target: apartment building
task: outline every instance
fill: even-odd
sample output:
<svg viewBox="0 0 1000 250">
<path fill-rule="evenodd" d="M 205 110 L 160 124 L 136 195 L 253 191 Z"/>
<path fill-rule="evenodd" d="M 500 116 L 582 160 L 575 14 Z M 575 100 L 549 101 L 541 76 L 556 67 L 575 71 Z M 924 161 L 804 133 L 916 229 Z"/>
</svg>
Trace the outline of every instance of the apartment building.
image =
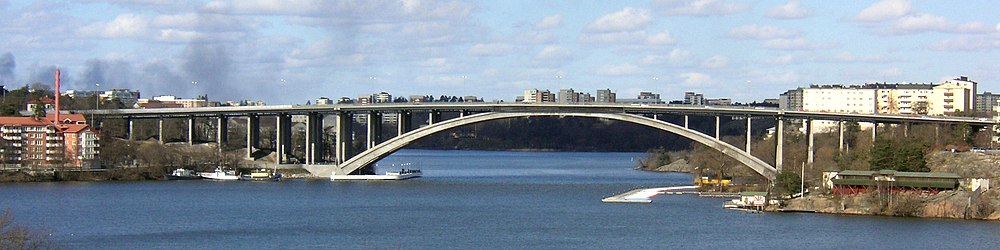
<svg viewBox="0 0 1000 250">
<path fill-rule="evenodd" d="M 25 167 L 56 167 L 89 168 L 97 167 L 97 156 L 99 152 L 98 135 L 87 125 L 83 115 L 76 114 L 60 115 L 60 123 L 56 124 L 54 115 L 39 118 L 29 117 L 0 117 L 0 160 L 5 164 L 13 164 Z"/>
</svg>

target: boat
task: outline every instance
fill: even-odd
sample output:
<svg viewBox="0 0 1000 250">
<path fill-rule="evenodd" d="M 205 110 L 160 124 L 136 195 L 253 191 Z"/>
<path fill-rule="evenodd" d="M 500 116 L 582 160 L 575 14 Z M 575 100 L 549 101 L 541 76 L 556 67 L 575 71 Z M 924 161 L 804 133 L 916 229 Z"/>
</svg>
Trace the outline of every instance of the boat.
<svg viewBox="0 0 1000 250">
<path fill-rule="evenodd" d="M 388 171 L 383 175 L 331 175 L 331 181 L 344 180 L 403 180 L 422 176 L 421 170 L 411 169 L 402 169 L 399 171 Z"/>
<path fill-rule="evenodd" d="M 220 166 L 212 172 L 203 172 L 198 175 L 206 179 L 217 180 L 239 180 L 240 178 L 234 170 L 223 170 Z"/>
<path fill-rule="evenodd" d="M 273 171 L 269 172 L 268 170 L 264 169 L 259 169 L 247 174 L 242 175 L 238 178 L 241 180 L 252 181 L 281 181 L 282 175 Z"/>
<path fill-rule="evenodd" d="M 183 168 L 178 168 L 171 173 L 165 176 L 166 180 L 193 180 L 202 179 L 202 176 L 195 172 L 195 171 Z"/>
</svg>

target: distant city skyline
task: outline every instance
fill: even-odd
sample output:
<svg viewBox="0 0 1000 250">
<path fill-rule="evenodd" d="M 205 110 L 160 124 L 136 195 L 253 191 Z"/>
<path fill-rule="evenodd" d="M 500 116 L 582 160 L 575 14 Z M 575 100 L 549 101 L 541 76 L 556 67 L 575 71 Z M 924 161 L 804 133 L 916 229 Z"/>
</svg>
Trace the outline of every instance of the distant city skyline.
<svg viewBox="0 0 1000 250">
<path fill-rule="evenodd" d="M 439 1 L 433 0 L 375 1 L 70 1 L 64 2 L 0 0 L 0 83 L 14 88 L 35 82 L 52 83 L 55 66 L 63 71 L 63 88 L 83 90 L 126 88 L 141 91 L 144 96 L 173 95 L 190 98 L 206 94 L 213 100 L 262 100 L 270 104 L 299 104 L 321 97 L 349 97 L 386 91 L 398 96 L 420 95 L 479 96 L 486 101 L 499 100 L 511 101 L 526 89 L 567 89 L 591 93 L 608 88 L 622 98 L 630 98 L 645 90 L 661 94 L 664 100 L 682 99 L 686 90 L 746 103 L 776 97 L 788 89 L 815 84 L 857 84 L 871 82 L 938 82 L 964 75 L 979 83 L 979 92 L 1000 91 L 1000 18 L 994 14 L 995 3 L 987 1 L 942 2 L 893 0 L 860 2 L 676 0 L 593 2 L 563 1 Z"/>
</svg>

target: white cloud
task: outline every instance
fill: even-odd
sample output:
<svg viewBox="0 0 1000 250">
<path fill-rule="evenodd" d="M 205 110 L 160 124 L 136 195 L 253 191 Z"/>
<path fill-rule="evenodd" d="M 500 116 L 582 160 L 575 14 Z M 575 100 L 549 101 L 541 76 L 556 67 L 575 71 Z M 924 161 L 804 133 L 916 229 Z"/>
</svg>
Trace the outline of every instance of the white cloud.
<svg viewBox="0 0 1000 250">
<path fill-rule="evenodd" d="M 886 62 L 889 60 L 885 56 L 881 55 L 855 55 L 849 52 L 842 52 L 834 56 L 834 60 L 840 62 L 854 63 L 855 62 L 875 63 L 878 62 Z"/>
<path fill-rule="evenodd" d="M 488 44 L 476 44 L 471 47 L 467 51 L 469 55 L 476 56 L 499 56 L 506 55 L 512 52 L 513 47 L 507 44 L 497 43 L 492 43 Z"/>
<path fill-rule="evenodd" d="M 903 75 L 902 70 L 897 67 L 889 67 L 891 68 L 887 68 L 879 70 L 878 74 L 884 79 L 885 78 L 889 78 L 898 77 Z"/>
<path fill-rule="evenodd" d="M 572 59 L 572 53 L 568 50 L 564 48 L 557 46 L 547 46 L 538 53 L 535 58 L 536 60 L 547 61 L 554 61 Z"/>
<path fill-rule="evenodd" d="M 993 31 L 993 29 L 982 23 L 978 22 L 961 23 L 961 24 L 952 22 L 943 17 L 926 14 L 917 14 L 900 18 L 893 23 L 890 33 L 899 34 L 905 34 L 934 31 L 948 33 L 984 33 Z"/>
<path fill-rule="evenodd" d="M 785 55 L 774 57 L 765 58 L 764 62 L 768 64 L 779 65 L 785 65 L 793 63 L 796 59 L 793 55 L 789 54 L 785 54 Z"/>
<path fill-rule="evenodd" d="M 855 20 L 866 22 L 879 22 L 899 18 L 911 13 L 912 9 L 911 4 L 909 0 L 883 0 L 874 4 L 863 10 L 855 18 Z"/>
<path fill-rule="evenodd" d="M 764 48 L 772 49 L 787 50 L 809 50 L 829 48 L 835 47 L 833 45 L 825 44 L 821 44 L 815 43 L 804 38 L 794 38 L 792 39 L 784 38 L 775 39 L 767 40 L 763 45 Z"/>
<path fill-rule="evenodd" d="M 633 75 L 637 74 L 641 72 L 641 68 L 637 66 L 630 64 L 622 64 L 620 65 L 606 65 L 600 68 L 597 72 L 598 75 L 609 76 L 614 76 Z"/>
<path fill-rule="evenodd" d="M 118 16 L 113 20 L 109 22 L 104 22 L 94 23 L 80 29 L 79 34 L 90 37 L 109 38 L 140 38 L 148 35 L 151 31 L 148 18 L 131 14 L 123 14 Z"/>
<path fill-rule="evenodd" d="M 648 10 L 631 8 L 624 8 L 623 10 L 606 15 L 601 17 L 587 25 L 586 31 L 591 32 L 623 32 L 640 30 L 646 28 L 653 20 L 652 16 Z"/>
<path fill-rule="evenodd" d="M 653 6 L 661 10 L 668 15 L 683 16 L 716 16 L 733 14 L 746 11 L 750 9 L 749 5 L 741 3 L 732 3 L 727 1 L 713 0 L 653 0 Z"/>
<path fill-rule="evenodd" d="M 757 76 L 756 77 L 766 83 L 780 83 L 784 84 L 793 83 L 800 83 L 802 79 L 801 75 L 794 71 L 790 71 L 778 70 L 779 71 L 774 71 L 756 72 L 752 74 Z"/>
<path fill-rule="evenodd" d="M 701 63 L 701 66 L 705 68 L 721 68 L 727 66 L 729 62 L 729 60 L 726 56 L 717 55 L 706 59 Z"/>
<path fill-rule="evenodd" d="M 798 35 L 797 31 L 782 28 L 774 26 L 760 25 L 745 25 L 743 26 L 735 27 L 729 31 L 727 35 L 732 38 L 739 39 L 756 39 L 761 40 L 781 38 L 789 38 Z"/>
<path fill-rule="evenodd" d="M 562 25 L 563 17 L 560 15 L 551 15 L 553 16 L 548 16 L 544 18 L 535 25 L 535 29 L 542 30 L 556 28 Z"/>
<path fill-rule="evenodd" d="M 685 50 L 677 49 L 673 49 L 669 54 L 665 55 L 647 55 L 640 59 L 639 63 L 643 65 L 654 65 L 668 63 L 675 65 L 687 64 L 691 63 L 690 56 L 691 58 L 691 52 Z"/>
<path fill-rule="evenodd" d="M 651 45 L 667 45 L 672 44 L 676 41 L 675 40 L 672 36 L 669 31 L 665 31 L 658 33 L 651 36 L 647 37 L 646 42 Z"/>
<path fill-rule="evenodd" d="M 929 45 L 928 47 L 935 50 L 948 51 L 972 51 L 983 50 L 1000 49 L 1000 36 L 996 35 L 982 35 L 978 36 L 962 36 L 943 40 Z"/>
<path fill-rule="evenodd" d="M 780 19 L 796 19 L 808 17 L 812 15 L 813 11 L 810 9 L 804 8 L 798 0 L 792 0 L 787 3 L 783 5 L 776 6 L 769 11 L 767 15 L 768 17 Z"/>
<path fill-rule="evenodd" d="M 685 73 L 677 74 L 677 78 L 685 85 L 690 86 L 700 86 L 709 85 L 714 83 L 712 78 L 708 75 L 703 73 L 693 72 L 689 72 Z"/>
</svg>

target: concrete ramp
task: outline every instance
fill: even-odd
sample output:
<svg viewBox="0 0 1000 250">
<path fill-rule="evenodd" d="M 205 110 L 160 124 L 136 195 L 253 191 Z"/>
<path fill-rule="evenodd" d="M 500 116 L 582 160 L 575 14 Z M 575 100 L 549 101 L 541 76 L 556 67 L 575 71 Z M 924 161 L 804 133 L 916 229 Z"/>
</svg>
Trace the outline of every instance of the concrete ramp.
<svg viewBox="0 0 1000 250">
<path fill-rule="evenodd" d="M 313 176 L 320 177 L 328 178 L 335 172 L 338 167 L 337 165 L 331 165 L 302 165 L 304 169 L 311 173 Z"/>
</svg>

